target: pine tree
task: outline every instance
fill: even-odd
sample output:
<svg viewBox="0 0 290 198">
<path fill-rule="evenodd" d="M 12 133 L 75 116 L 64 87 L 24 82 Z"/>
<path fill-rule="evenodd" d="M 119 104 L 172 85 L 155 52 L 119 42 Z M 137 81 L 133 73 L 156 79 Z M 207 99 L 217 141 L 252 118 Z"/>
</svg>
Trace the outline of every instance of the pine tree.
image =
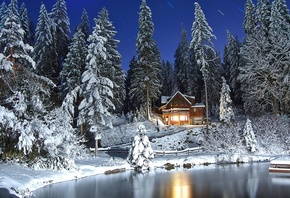
<svg viewBox="0 0 290 198">
<path fill-rule="evenodd" d="M 40 11 L 37 24 L 35 38 L 36 38 L 36 42 L 34 52 L 34 59 L 36 63 L 36 71 L 38 75 L 44 76 L 54 81 L 55 83 L 55 78 L 57 78 L 58 74 L 54 67 L 56 63 L 56 57 L 54 38 L 53 40 L 52 22 L 48 15 L 47 11 L 44 4 L 42 4 L 40 8 Z"/>
<path fill-rule="evenodd" d="M 124 106 L 125 112 L 127 113 L 131 111 L 135 111 L 137 110 L 139 105 L 137 101 L 136 97 L 132 97 L 130 96 L 130 92 L 132 84 L 132 81 L 134 76 L 134 72 L 137 67 L 137 61 L 135 56 L 133 56 L 129 64 L 129 69 L 128 69 L 125 83 L 126 91 L 126 98 Z"/>
<path fill-rule="evenodd" d="M 256 22 L 255 17 L 255 6 L 252 1 L 253 0 L 247 0 L 246 4 L 245 5 L 245 15 L 243 24 L 243 28 L 246 34 L 251 34 L 254 29 L 256 25 L 255 22 Z"/>
<path fill-rule="evenodd" d="M 55 4 L 53 6 L 52 11 L 49 16 L 52 20 L 53 34 L 52 34 L 54 42 L 56 54 L 56 57 L 57 63 L 55 64 L 53 69 L 55 73 L 54 79 L 52 79 L 58 86 L 60 82 L 59 75 L 60 74 L 63 62 L 68 52 L 68 47 L 70 43 L 70 37 L 69 39 L 70 29 L 70 22 L 67 13 L 66 1 L 64 0 L 57 0 Z"/>
<path fill-rule="evenodd" d="M 81 19 L 81 23 L 79 24 L 78 29 L 82 29 L 81 30 L 85 36 L 85 40 L 86 42 L 90 34 L 90 26 L 88 14 L 86 10 L 84 9 L 82 13 Z"/>
<path fill-rule="evenodd" d="M 219 117 L 220 121 L 225 123 L 229 124 L 234 121 L 234 113 L 231 105 L 232 103 L 232 101 L 230 95 L 230 89 L 226 82 L 225 78 L 223 77 L 222 76 L 222 81 L 223 81 L 221 90 L 220 99 L 220 110 Z"/>
<path fill-rule="evenodd" d="M 98 138 L 98 134 L 101 132 L 101 128 L 107 126 L 111 127 L 110 115 L 110 111 L 114 110 L 114 106 L 111 100 L 113 96 L 113 84 L 111 80 L 106 77 L 101 76 L 101 72 L 100 69 L 104 67 L 107 59 L 107 50 L 105 47 L 105 43 L 107 42 L 107 38 L 106 38 L 100 34 L 104 31 L 104 27 L 97 24 L 97 20 L 95 19 L 96 24 L 93 32 L 89 37 L 89 42 L 91 43 L 88 48 L 88 54 L 86 60 L 87 61 L 86 68 L 82 76 L 82 85 L 84 99 L 81 102 L 78 108 L 80 111 L 78 125 L 81 125 L 87 123 L 90 127 L 90 131 L 95 132 L 95 137 Z M 97 142 L 96 147 L 97 149 Z"/>
<path fill-rule="evenodd" d="M 118 40 L 114 39 L 116 33 L 115 28 L 112 23 L 109 19 L 109 14 L 107 9 L 103 8 L 99 13 L 96 23 L 104 27 L 102 33 L 101 31 L 100 35 L 107 39 L 104 45 L 106 49 L 106 54 L 107 58 L 104 63 L 100 69 L 100 75 L 109 78 L 113 83 L 113 96 L 112 101 L 115 107 L 115 111 L 118 113 L 122 113 L 125 97 L 125 79 L 126 77 L 121 65 L 121 55 L 117 50 L 117 46 L 119 42 Z"/>
<path fill-rule="evenodd" d="M 226 61 L 228 64 L 228 76 L 229 76 L 228 80 L 231 91 L 232 89 L 231 96 L 236 104 L 242 103 L 241 102 L 241 97 L 240 83 L 237 78 L 238 78 L 239 72 L 239 68 L 242 64 L 241 65 L 240 48 L 241 46 L 237 38 L 234 38 L 232 34 L 228 31 L 227 32 L 227 50 Z"/>
<path fill-rule="evenodd" d="M 141 10 L 139 14 L 139 31 L 138 31 L 136 47 L 138 62 L 138 66 L 139 67 L 135 68 L 134 75 L 131 86 L 130 93 L 131 98 L 137 97 L 136 98 L 141 106 L 145 107 L 146 115 L 147 119 L 150 119 L 150 104 L 156 100 L 160 95 L 161 82 L 160 81 L 161 66 L 160 59 L 160 54 L 158 50 L 156 42 L 153 39 L 154 25 L 152 21 L 152 14 L 150 8 L 146 4 L 146 0 L 143 0 L 140 8 Z"/>
<path fill-rule="evenodd" d="M 0 44 L 3 48 L 1 52 L 12 61 L 12 65 L 14 73 L 14 75 L 17 75 L 18 68 L 20 64 L 24 67 L 31 68 L 35 67 L 35 63 L 30 56 L 31 51 L 33 51 L 33 48 L 24 42 L 24 35 L 25 33 L 20 22 L 20 19 L 18 9 L 18 4 L 17 0 L 12 0 L 8 7 L 7 13 L 7 17 L 3 24 L 3 28 L 0 31 L 1 38 L 0 39 Z"/>
<path fill-rule="evenodd" d="M 256 23 L 258 27 L 264 30 L 264 34 L 266 35 L 267 38 L 269 32 L 269 28 L 271 12 L 271 4 L 270 0 L 258 0 L 256 11 Z"/>
<path fill-rule="evenodd" d="M 88 47 L 86 39 L 85 41 L 85 36 L 81 30 L 80 28 L 73 36 L 71 44 L 69 47 L 69 51 L 63 65 L 63 68 L 60 74 L 61 82 L 62 82 L 60 88 L 62 97 L 63 99 L 66 95 L 77 87 L 81 85 L 81 76 L 82 74 L 85 70 L 86 63 L 87 49 Z"/>
<path fill-rule="evenodd" d="M 29 22 L 27 13 L 27 9 L 24 2 L 23 4 L 22 2 L 21 6 L 19 14 L 20 12 L 20 18 L 22 26 L 23 29 L 25 33 L 24 34 L 24 41 L 25 43 L 29 43 L 30 45 L 30 40 L 29 40 L 31 36 L 30 35 L 29 26 Z"/>
<path fill-rule="evenodd" d="M 196 1 L 195 4 L 195 11 L 194 13 L 195 19 L 192 26 L 192 35 L 191 33 L 192 39 L 190 43 L 191 55 L 195 57 L 194 58 L 197 67 L 200 69 L 204 83 L 205 93 L 206 110 L 207 134 L 208 132 L 208 106 L 207 87 L 207 83 L 209 76 L 209 72 L 208 68 L 209 64 L 210 61 L 206 55 L 207 50 L 209 50 L 214 51 L 211 46 L 213 45 L 211 41 L 212 38 L 217 38 L 213 35 L 211 27 L 208 24 L 206 20 L 205 16 L 200 6 Z M 190 84 L 189 86 L 193 87 L 194 86 L 199 86 Z M 191 70 L 194 71 L 194 69 Z M 197 73 L 196 76 L 198 75 Z"/>
<path fill-rule="evenodd" d="M 7 15 L 7 11 L 8 9 L 6 4 L 5 1 L 3 1 L 0 8 L 0 28 L 2 29 L 4 25 L 4 23 L 7 18 L 6 13 Z"/>
<path fill-rule="evenodd" d="M 166 96 L 170 96 L 174 93 L 172 93 L 173 89 L 173 81 L 174 83 L 173 76 L 173 70 L 172 66 L 169 61 L 164 61 L 163 59 L 162 64 L 162 80 L 163 78 L 161 93 Z"/>
<path fill-rule="evenodd" d="M 28 44 L 32 46 L 36 45 L 35 44 L 35 28 L 36 30 L 35 25 L 33 20 L 30 20 L 29 23 L 29 32 L 30 38 L 28 40 Z"/>
<path fill-rule="evenodd" d="M 134 137 L 134 141 L 132 142 L 132 146 L 129 151 L 129 153 L 127 159 L 128 163 L 130 163 L 132 167 L 134 167 L 136 171 L 145 171 L 149 170 L 153 168 L 153 165 L 151 160 L 154 158 L 154 154 L 148 137 L 146 134 L 146 129 L 144 125 L 140 124 L 138 127 L 138 134 Z"/>
<path fill-rule="evenodd" d="M 206 52 L 207 59 L 211 60 L 208 64 L 208 78 L 207 82 L 208 102 L 208 108 L 212 115 L 217 115 L 218 113 L 217 111 L 220 97 L 220 93 L 222 82 L 220 77 L 222 74 L 222 68 L 221 61 L 218 54 L 214 51 L 210 49 L 209 48 Z"/>
<path fill-rule="evenodd" d="M 176 78 L 176 86 L 178 87 L 174 88 L 178 90 L 182 93 L 188 93 L 188 76 L 189 70 L 188 72 L 189 66 L 189 44 L 187 38 L 187 33 L 185 29 L 183 27 L 181 34 L 181 41 L 178 46 L 178 47 L 175 52 L 174 56 L 175 60 L 174 65 L 174 71 Z"/>
<path fill-rule="evenodd" d="M 243 136 L 244 136 L 247 149 L 251 152 L 255 152 L 256 150 L 256 143 L 257 143 L 254 132 L 252 126 L 250 119 L 247 119 L 245 126 L 243 130 Z"/>
</svg>

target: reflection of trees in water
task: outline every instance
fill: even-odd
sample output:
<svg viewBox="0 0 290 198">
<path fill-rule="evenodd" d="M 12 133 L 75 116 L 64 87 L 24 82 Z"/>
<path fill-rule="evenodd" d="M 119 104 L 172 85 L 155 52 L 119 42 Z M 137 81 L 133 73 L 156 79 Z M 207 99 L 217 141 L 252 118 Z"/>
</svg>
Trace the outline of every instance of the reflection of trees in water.
<svg viewBox="0 0 290 198">
<path fill-rule="evenodd" d="M 256 169 L 253 168 L 249 170 L 248 173 L 247 187 L 247 191 L 249 196 L 249 198 L 255 198 L 256 196 L 257 191 L 259 182 L 259 177 Z"/>
<path fill-rule="evenodd" d="M 133 172 L 131 175 L 130 181 L 132 182 L 132 197 L 137 198 L 154 197 L 153 194 L 156 187 L 155 184 L 155 172 L 153 171 L 149 171 L 151 172 L 141 173 Z"/>
</svg>

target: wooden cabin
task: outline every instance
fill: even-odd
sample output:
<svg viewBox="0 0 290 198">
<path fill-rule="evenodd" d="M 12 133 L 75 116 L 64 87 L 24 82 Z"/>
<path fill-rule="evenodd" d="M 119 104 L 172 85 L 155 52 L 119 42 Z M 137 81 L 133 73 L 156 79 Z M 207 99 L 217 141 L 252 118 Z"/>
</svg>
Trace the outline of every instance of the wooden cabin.
<svg viewBox="0 0 290 198">
<path fill-rule="evenodd" d="M 203 124 L 204 116 L 204 111 L 205 105 L 201 103 L 195 103 L 195 98 L 194 96 L 190 96 L 180 93 L 182 92 L 177 91 L 173 96 L 162 96 L 161 99 L 161 105 L 162 105 L 159 109 L 163 119 L 163 122 L 168 125 L 199 125 Z"/>
</svg>

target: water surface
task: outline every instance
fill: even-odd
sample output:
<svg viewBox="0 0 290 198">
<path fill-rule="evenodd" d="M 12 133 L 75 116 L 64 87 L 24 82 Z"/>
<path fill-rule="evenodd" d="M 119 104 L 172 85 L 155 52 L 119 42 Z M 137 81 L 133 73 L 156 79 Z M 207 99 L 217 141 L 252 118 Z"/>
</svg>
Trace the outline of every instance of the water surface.
<svg viewBox="0 0 290 198">
<path fill-rule="evenodd" d="M 268 173 L 269 163 L 256 163 L 254 164 L 244 164 L 239 166 L 233 165 L 201 167 L 196 167 L 187 170 L 182 168 L 175 170 L 168 171 L 164 170 L 158 170 L 143 174 L 139 174 L 130 171 L 123 173 L 108 175 L 99 175 L 68 182 L 54 184 L 37 190 L 34 193 L 36 198 L 128 198 L 149 198 L 153 197 L 160 198 L 190 198 L 217 197 L 230 198 L 239 197 L 243 198 L 262 197 L 290 197 L 290 176 L 280 175 L 273 175 Z"/>
</svg>

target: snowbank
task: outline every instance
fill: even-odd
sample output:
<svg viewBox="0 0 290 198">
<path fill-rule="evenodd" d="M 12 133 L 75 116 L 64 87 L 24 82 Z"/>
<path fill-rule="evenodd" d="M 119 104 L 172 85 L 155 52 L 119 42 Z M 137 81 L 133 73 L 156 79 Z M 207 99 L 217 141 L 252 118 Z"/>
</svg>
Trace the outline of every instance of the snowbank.
<svg viewBox="0 0 290 198">
<path fill-rule="evenodd" d="M 108 171 L 116 169 L 123 169 L 127 170 L 131 169 L 130 165 L 124 160 L 120 159 L 116 159 L 112 158 L 106 154 L 100 152 L 100 157 L 96 158 L 89 156 L 85 159 L 79 160 L 76 161 L 77 169 L 71 170 L 54 171 L 48 170 L 33 170 L 22 164 L 0 164 L 0 189 L 3 188 L 8 189 L 11 194 L 14 194 L 20 197 L 23 197 L 31 195 L 31 192 L 37 189 L 53 183 L 57 183 L 81 178 L 98 174 L 102 174 Z"/>
</svg>

